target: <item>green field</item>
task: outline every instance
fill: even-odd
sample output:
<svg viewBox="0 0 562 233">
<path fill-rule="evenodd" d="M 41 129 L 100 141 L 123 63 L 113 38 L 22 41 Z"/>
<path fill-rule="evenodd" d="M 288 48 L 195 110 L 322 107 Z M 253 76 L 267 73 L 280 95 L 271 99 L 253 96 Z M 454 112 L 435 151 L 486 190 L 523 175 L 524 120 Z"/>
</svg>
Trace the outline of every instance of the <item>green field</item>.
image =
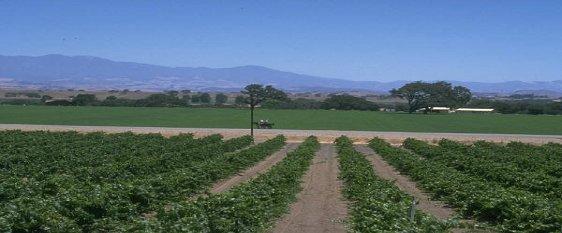
<svg viewBox="0 0 562 233">
<path fill-rule="evenodd" d="M 320 129 L 343 130 L 386 131 L 430 132 L 498 133 L 533 134 L 543 134 L 562 135 L 562 116 L 534 115 L 471 114 L 433 114 L 429 115 L 417 114 L 352 111 L 312 110 L 272 110 L 258 109 L 256 113 L 256 119 L 268 119 L 275 124 L 275 128 L 288 129 Z M 152 108 L 130 107 L 65 107 L 43 106 L 0 106 L 0 123 L 7 124 L 46 124 L 69 125 L 141 126 L 182 127 L 209 128 L 248 128 L 249 111 L 244 109 L 188 108 Z"/>
</svg>

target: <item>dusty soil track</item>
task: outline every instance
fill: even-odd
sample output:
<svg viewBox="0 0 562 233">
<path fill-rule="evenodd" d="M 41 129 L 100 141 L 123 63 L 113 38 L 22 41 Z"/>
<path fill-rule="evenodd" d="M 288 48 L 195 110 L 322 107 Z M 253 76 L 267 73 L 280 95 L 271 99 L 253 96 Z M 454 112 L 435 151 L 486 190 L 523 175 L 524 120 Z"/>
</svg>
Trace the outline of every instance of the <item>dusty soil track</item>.
<svg viewBox="0 0 562 233">
<path fill-rule="evenodd" d="M 223 180 L 213 185 L 210 192 L 215 194 L 226 191 L 231 188 L 241 183 L 249 180 L 254 178 L 260 174 L 266 172 L 270 168 L 286 157 L 287 153 L 294 151 L 298 147 L 298 143 L 289 143 L 283 147 L 283 148 L 276 152 L 257 164 L 250 168 L 225 180 Z"/>
<path fill-rule="evenodd" d="M 339 169 L 334 146 L 330 144 L 322 144 L 320 149 L 317 153 L 310 168 L 305 175 L 303 185 L 303 190 L 298 194 L 296 202 L 291 205 L 290 212 L 281 218 L 276 224 L 272 231 L 273 233 L 304 232 L 310 233 L 335 232 L 345 232 L 344 221 L 347 215 L 347 206 L 340 192 L 342 184 L 338 177 Z"/>
<path fill-rule="evenodd" d="M 289 141 L 302 141 L 310 135 L 314 135 L 318 137 L 321 142 L 330 143 L 340 136 L 345 135 L 351 138 L 358 143 L 365 143 L 374 137 L 380 137 L 394 144 L 398 144 L 408 137 L 412 137 L 420 140 L 429 141 L 435 141 L 444 138 L 460 141 L 467 142 L 482 140 L 497 142 L 519 141 L 527 143 L 540 144 L 551 142 L 562 143 L 562 135 L 534 135 L 512 134 L 485 134 L 463 133 L 431 133 L 409 132 L 388 132 L 366 131 L 347 131 L 325 130 L 293 130 L 275 129 L 269 130 L 255 129 L 256 139 L 260 141 L 274 137 L 277 135 L 282 134 L 288 137 Z M 33 131 L 37 130 L 60 131 L 96 132 L 101 131 L 111 133 L 125 132 L 144 133 L 161 133 L 168 136 L 175 135 L 182 133 L 192 133 L 196 136 L 205 136 L 211 134 L 221 134 L 227 138 L 237 137 L 243 135 L 250 134 L 248 129 L 197 128 L 178 128 L 156 127 L 128 127 L 106 126 L 78 126 L 56 125 L 38 125 L 16 124 L 0 124 L 0 130 L 16 130 Z"/>
<path fill-rule="evenodd" d="M 373 166 L 377 175 L 382 178 L 393 182 L 398 188 L 414 197 L 419 201 L 418 208 L 424 212 L 432 215 L 440 219 L 447 219 L 452 217 L 455 215 L 455 211 L 441 202 L 431 200 L 430 196 L 425 193 L 418 188 L 415 182 L 411 181 L 407 176 L 402 175 L 386 162 L 370 148 L 365 145 L 355 145 L 355 148 L 358 152 L 363 153 Z"/>
</svg>

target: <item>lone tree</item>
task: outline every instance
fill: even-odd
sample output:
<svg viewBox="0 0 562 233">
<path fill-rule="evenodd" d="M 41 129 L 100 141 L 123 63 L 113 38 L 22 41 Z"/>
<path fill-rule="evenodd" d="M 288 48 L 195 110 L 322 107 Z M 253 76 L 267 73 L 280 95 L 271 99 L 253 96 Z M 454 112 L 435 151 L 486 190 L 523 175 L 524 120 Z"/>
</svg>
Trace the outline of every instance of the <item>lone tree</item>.
<svg viewBox="0 0 562 233">
<path fill-rule="evenodd" d="M 225 104 L 228 100 L 228 96 L 222 93 L 218 93 L 217 95 L 216 93 L 215 100 L 215 104 L 217 105 L 221 105 Z"/>
<path fill-rule="evenodd" d="M 406 84 L 400 88 L 391 90 L 390 93 L 394 96 L 402 98 L 407 100 L 409 108 L 408 112 L 412 113 L 417 110 L 423 108 L 425 112 L 431 111 L 433 107 L 439 106 L 443 106 L 451 108 L 456 108 L 461 107 L 470 101 L 472 94 L 468 88 L 461 86 L 457 86 L 453 87 L 450 83 L 442 81 L 432 83 L 428 83 L 420 81 Z"/>
<path fill-rule="evenodd" d="M 253 138 L 254 124 L 254 111 L 255 107 L 264 101 L 268 99 L 277 100 L 284 100 L 288 99 L 287 94 L 282 91 L 275 88 L 269 85 L 264 88 L 263 85 L 257 84 L 251 84 L 246 86 L 241 93 L 244 94 L 244 102 L 249 105 L 251 113 L 250 119 L 251 127 L 251 135 Z"/>
</svg>

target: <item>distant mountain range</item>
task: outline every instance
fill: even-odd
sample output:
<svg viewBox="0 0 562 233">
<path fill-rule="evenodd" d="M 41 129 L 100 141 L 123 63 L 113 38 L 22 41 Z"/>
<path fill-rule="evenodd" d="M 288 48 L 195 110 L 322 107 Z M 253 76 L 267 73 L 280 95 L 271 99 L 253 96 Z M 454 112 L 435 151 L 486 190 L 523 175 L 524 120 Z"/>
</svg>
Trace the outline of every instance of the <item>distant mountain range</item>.
<svg viewBox="0 0 562 233">
<path fill-rule="evenodd" d="M 60 89 L 74 88 L 96 90 L 126 89 L 151 91 L 188 89 L 193 90 L 219 91 L 238 90 L 250 83 L 258 83 L 272 85 L 285 90 L 298 92 L 305 91 L 320 91 L 324 92 L 345 91 L 358 91 L 387 92 L 393 88 L 399 87 L 408 81 L 379 82 L 375 81 L 351 81 L 347 80 L 314 76 L 276 70 L 260 66 L 244 66 L 228 68 L 186 67 L 170 67 L 129 62 L 119 62 L 91 56 L 78 56 L 48 55 L 35 57 L 27 56 L 0 56 L 0 88 L 27 88 Z M 562 94 L 562 80 L 555 81 L 533 82 L 514 81 L 494 83 L 449 81 L 454 84 L 469 87 L 473 92 L 490 93 L 512 93 L 524 91 L 529 91 L 536 93 Z"/>
</svg>

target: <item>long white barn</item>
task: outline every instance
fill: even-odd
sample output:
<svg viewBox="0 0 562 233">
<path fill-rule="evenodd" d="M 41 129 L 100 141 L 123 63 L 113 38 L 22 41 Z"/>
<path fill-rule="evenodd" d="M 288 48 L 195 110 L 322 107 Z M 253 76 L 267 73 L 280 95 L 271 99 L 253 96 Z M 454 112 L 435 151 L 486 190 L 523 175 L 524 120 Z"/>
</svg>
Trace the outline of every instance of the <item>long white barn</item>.
<svg viewBox="0 0 562 233">
<path fill-rule="evenodd" d="M 491 108 L 460 108 L 455 110 L 457 112 L 492 112 L 495 110 Z"/>
<path fill-rule="evenodd" d="M 494 109 L 490 108 L 465 108 L 451 109 L 447 107 L 435 107 L 431 108 L 431 111 L 440 112 L 447 112 L 451 113 L 456 112 L 475 112 L 486 113 L 490 113 L 494 111 Z M 425 109 L 420 109 L 417 111 L 422 111 Z"/>
</svg>

